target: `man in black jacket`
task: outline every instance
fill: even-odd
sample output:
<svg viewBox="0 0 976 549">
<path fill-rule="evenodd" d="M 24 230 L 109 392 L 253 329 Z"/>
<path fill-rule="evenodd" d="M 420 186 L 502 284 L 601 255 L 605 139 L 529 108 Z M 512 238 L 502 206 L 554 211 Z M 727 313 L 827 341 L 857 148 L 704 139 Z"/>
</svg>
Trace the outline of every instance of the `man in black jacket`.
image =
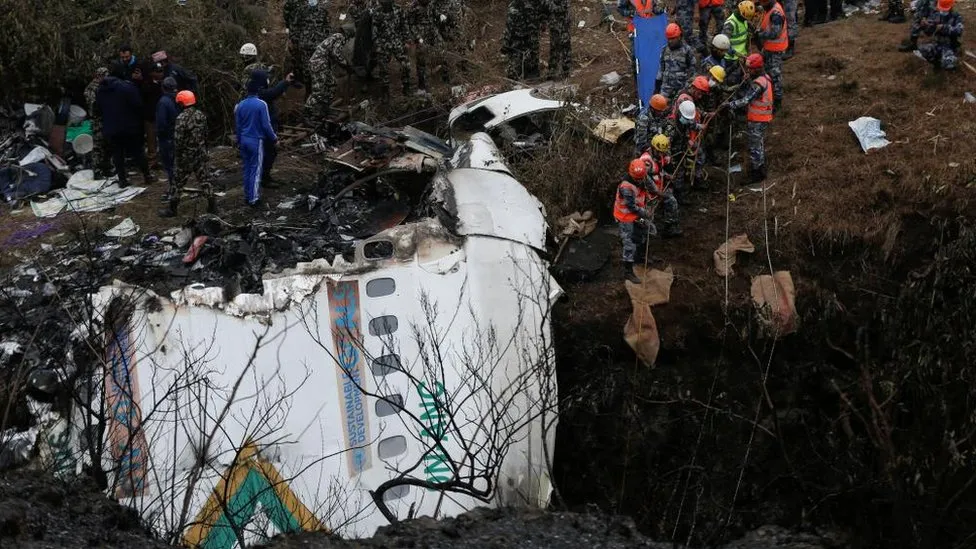
<svg viewBox="0 0 976 549">
<path fill-rule="evenodd" d="M 174 180 L 175 148 L 175 124 L 179 111 L 175 99 L 177 88 L 176 80 L 171 77 L 163 78 L 162 86 L 163 94 L 156 106 L 155 120 L 160 160 L 168 180 L 169 188 L 173 188 Z M 168 196 L 164 198 L 168 200 Z"/>
<path fill-rule="evenodd" d="M 276 102 L 295 81 L 294 73 L 290 73 L 273 87 L 263 87 L 256 95 L 267 104 L 272 127 L 276 132 L 280 131 L 279 114 Z M 270 174 L 277 155 L 276 141 L 268 140 L 263 140 L 263 156 L 261 180 L 263 188 L 273 188 L 277 185 Z M 251 73 L 251 79 L 269 81 L 268 71 L 256 70 Z"/>
<path fill-rule="evenodd" d="M 139 89 L 132 83 L 125 80 L 125 66 L 117 62 L 111 67 L 109 76 L 103 79 L 96 93 L 96 107 L 102 119 L 102 131 L 109 144 L 120 187 L 128 186 L 125 162 L 126 156 L 132 157 L 140 168 L 146 184 L 150 182 L 149 166 L 144 153 L 142 105 L 142 100 Z"/>
<path fill-rule="evenodd" d="M 152 63 L 158 63 L 162 65 L 164 73 L 164 77 L 172 77 L 176 80 L 179 91 L 188 90 L 198 94 L 198 82 L 197 78 L 193 73 L 179 65 L 171 62 L 166 51 L 158 51 L 151 55 Z"/>
</svg>

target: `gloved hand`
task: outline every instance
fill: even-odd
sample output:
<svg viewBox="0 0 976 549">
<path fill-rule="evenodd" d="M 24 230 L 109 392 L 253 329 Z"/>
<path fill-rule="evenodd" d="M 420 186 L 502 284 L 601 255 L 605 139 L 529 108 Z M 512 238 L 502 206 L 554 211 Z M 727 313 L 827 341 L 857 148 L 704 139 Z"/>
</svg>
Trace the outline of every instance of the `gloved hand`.
<svg viewBox="0 0 976 549">
<path fill-rule="evenodd" d="M 649 236 L 657 236 L 657 231 L 656 226 L 650 219 L 644 218 L 639 218 L 637 222 L 638 226 L 643 230 L 647 232 Z"/>
</svg>

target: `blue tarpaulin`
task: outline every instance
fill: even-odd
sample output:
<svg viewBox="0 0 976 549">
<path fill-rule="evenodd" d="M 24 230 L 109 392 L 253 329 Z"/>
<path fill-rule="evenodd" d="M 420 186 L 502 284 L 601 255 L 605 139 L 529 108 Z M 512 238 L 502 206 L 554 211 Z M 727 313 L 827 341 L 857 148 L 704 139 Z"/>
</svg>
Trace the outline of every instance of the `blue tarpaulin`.
<svg viewBox="0 0 976 549">
<path fill-rule="evenodd" d="M 634 51 L 636 71 L 636 80 L 639 106 L 643 109 L 649 102 L 650 97 L 654 92 L 655 82 L 660 66 L 660 59 L 661 53 L 667 42 L 665 35 L 665 31 L 668 21 L 667 15 L 661 15 L 648 18 L 638 17 L 633 18 L 634 30 Z"/>
</svg>

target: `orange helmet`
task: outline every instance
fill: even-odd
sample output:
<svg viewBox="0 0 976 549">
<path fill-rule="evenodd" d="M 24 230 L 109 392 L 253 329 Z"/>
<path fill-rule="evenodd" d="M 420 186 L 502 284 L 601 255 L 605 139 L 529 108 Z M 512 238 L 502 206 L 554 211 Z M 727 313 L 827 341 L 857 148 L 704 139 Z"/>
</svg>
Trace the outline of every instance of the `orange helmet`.
<svg viewBox="0 0 976 549">
<path fill-rule="evenodd" d="M 654 94 L 650 100 L 650 104 L 651 108 L 657 111 L 662 112 L 668 109 L 668 101 L 666 97 L 661 94 Z"/>
<path fill-rule="evenodd" d="M 749 69 L 762 69 L 764 65 L 763 57 L 758 53 L 754 53 L 749 55 L 746 59 L 746 67 Z"/>
<path fill-rule="evenodd" d="M 178 104 L 184 107 L 195 105 L 196 101 L 195 95 L 192 91 L 186 90 L 178 92 L 175 99 Z"/>
<path fill-rule="evenodd" d="M 937 0 L 937 10 L 941 12 L 948 12 L 953 8 L 955 0 Z"/>
<path fill-rule="evenodd" d="M 633 180 L 640 181 L 647 177 L 647 164 L 640 157 L 631 161 L 628 168 L 628 173 Z"/>
<path fill-rule="evenodd" d="M 708 93 L 710 89 L 710 86 L 707 78 L 703 76 L 696 76 L 692 83 L 692 87 L 705 93 Z"/>
<path fill-rule="evenodd" d="M 675 23 L 671 23 L 666 26 L 665 35 L 668 40 L 679 38 L 682 34 L 680 26 Z"/>
</svg>

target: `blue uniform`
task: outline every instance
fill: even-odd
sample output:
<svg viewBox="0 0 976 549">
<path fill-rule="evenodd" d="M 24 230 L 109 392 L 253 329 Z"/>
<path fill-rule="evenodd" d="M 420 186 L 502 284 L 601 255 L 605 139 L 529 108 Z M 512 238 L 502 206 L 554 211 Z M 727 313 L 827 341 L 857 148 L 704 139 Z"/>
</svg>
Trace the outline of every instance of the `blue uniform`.
<svg viewBox="0 0 976 549">
<path fill-rule="evenodd" d="M 252 93 L 235 107 L 236 135 L 242 161 L 243 181 L 245 197 L 248 204 L 254 204 L 259 198 L 264 156 L 263 144 L 266 140 L 277 141 L 277 136 L 273 128 L 268 104 Z"/>
</svg>

